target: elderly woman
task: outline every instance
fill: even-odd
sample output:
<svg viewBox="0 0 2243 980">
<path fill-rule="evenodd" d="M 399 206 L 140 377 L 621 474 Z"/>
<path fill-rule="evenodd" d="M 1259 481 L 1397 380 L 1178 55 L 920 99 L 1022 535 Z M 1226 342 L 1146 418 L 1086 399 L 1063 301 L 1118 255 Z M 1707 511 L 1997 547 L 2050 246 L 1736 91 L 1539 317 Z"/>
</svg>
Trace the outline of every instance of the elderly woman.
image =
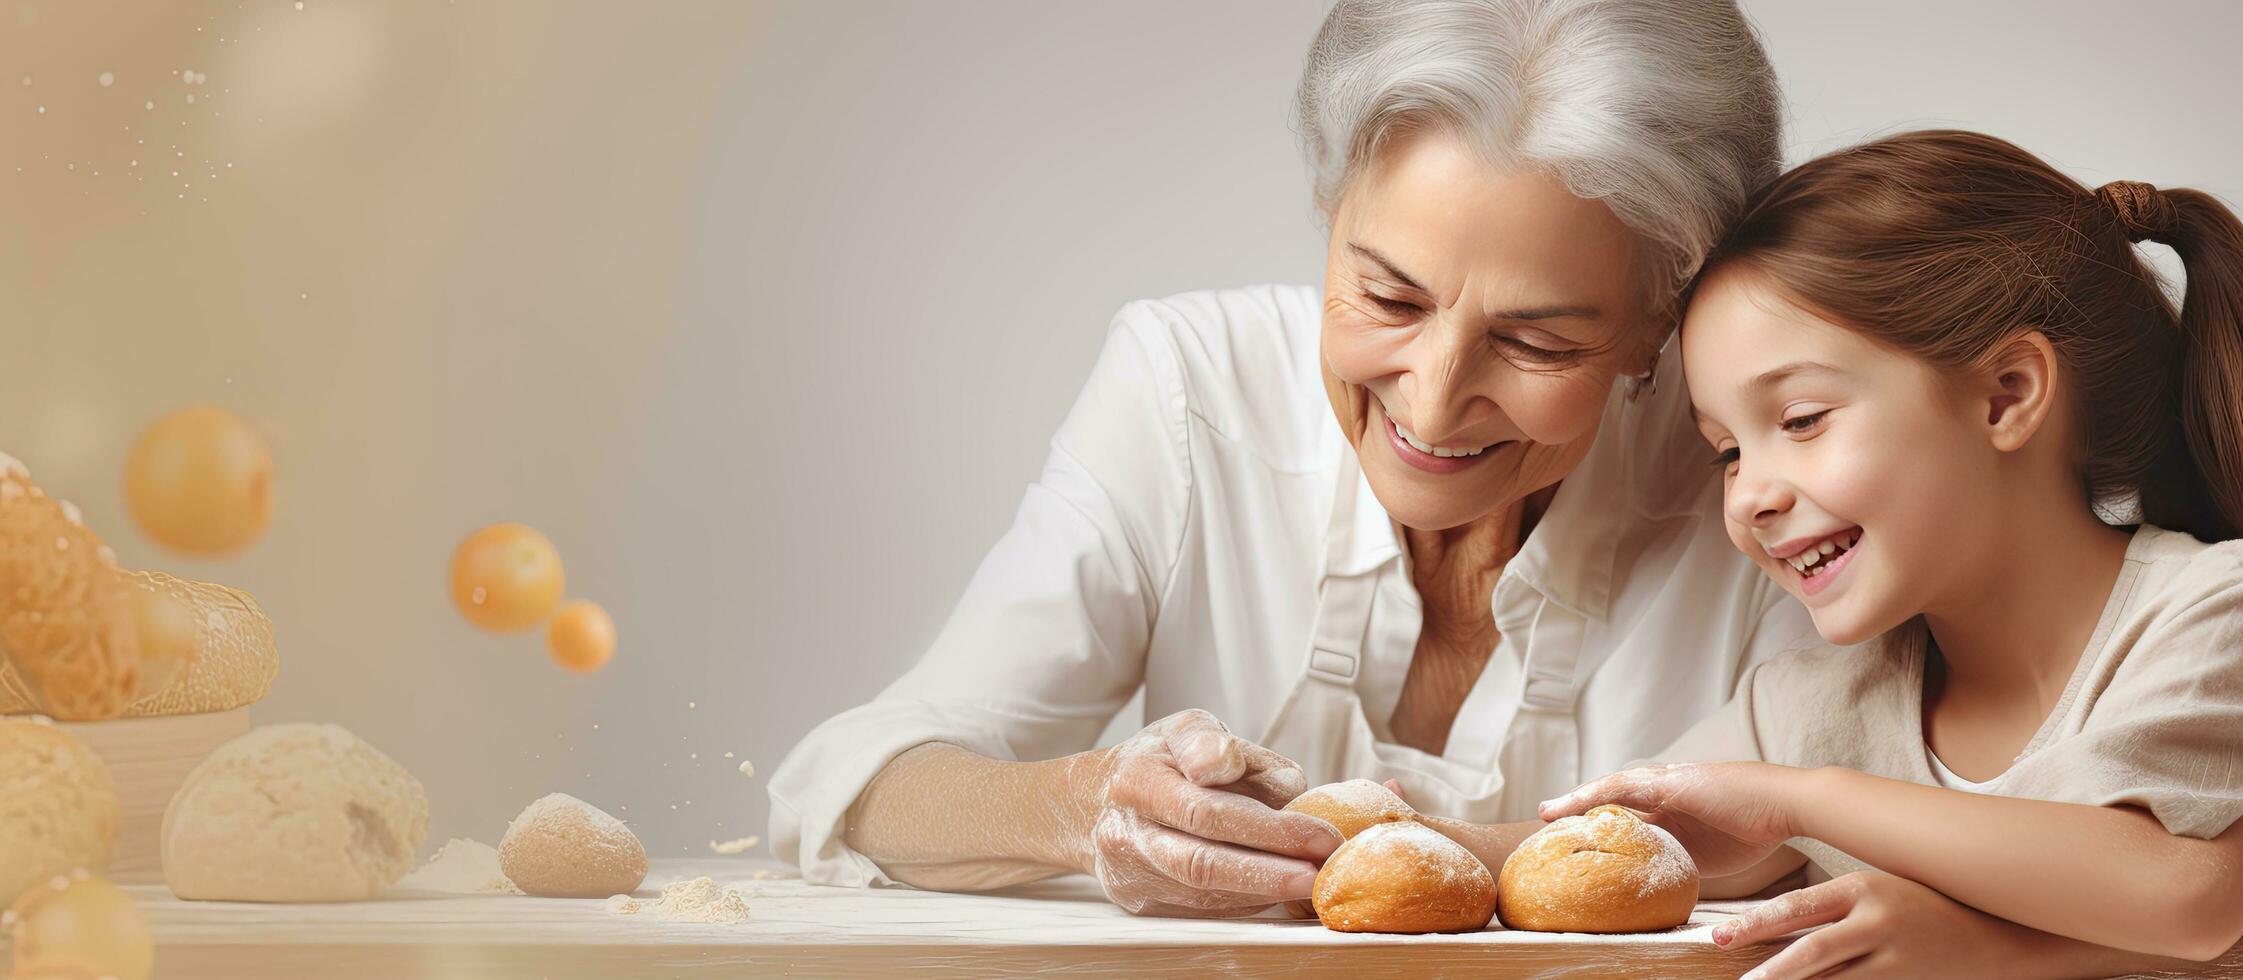
<svg viewBox="0 0 2243 980">
<path fill-rule="evenodd" d="M 1299 89 L 1299 123 L 1330 237 L 1323 287 L 1256 287 L 1186 294 L 1124 307 L 1043 469 L 923 661 L 872 702 L 827 721 L 799 745 L 770 783 L 774 845 L 815 882 L 981 889 L 1076 869 L 1098 875 L 1111 899 L 1137 912 L 1237 915 L 1301 896 L 1337 838 L 1320 820 L 1273 810 L 1313 783 L 1349 778 L 1393 779 L 1422 812 L 1477 822 L 1532 819 L 1536 803 L 1657 751 L 1724 702 L 1744 667 L 1814 634 L 1807 617 L 1728 543 L 1719 514 L 1720 476 L 1690 421 L 1669 338 L 1679 289 L 1751 188 L 1778 169 L 1778 106 L 1771 69 L 1745 20 L 1729 0 L 1340 0 L 1313 43 Z M 1153 725 L 1117 746 L 1085 752 L 1140 685 Z"/>
</svg>

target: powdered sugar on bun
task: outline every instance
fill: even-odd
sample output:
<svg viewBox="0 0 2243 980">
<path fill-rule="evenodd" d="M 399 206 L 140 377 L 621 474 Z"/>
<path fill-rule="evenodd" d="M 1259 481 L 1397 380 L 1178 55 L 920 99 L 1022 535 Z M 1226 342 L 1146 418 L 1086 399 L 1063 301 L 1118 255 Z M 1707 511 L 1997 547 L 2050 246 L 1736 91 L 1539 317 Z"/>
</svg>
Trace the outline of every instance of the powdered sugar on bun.
<svg viewBox="0 0 2243 980">
<path fill-rule="evenodd" d="M 1417 821 L 1418 815 L 1402 799 L 1377 782 L 1365 778 L 1322 785 L 1303 793 L 1284 808 L 1317 817 L 1333 824 L 1345 838 L 1351 838 L 1369 826 L 1396 821 Z"/>
<path fill-rule="evenodd" d="M 1505 863 L 1500 878 L 1500 918 L 1509 928 L 1539 931 L 1605 933 L 1654 931 L 1683 924 L 1695 907 L 1701 877 L 1686 849 L 1668 831 L 1643 821 L 1631 810 L 1609 805 L 1555 821 L 1522 842 Z"/>
<path fill-rule="evenodd" d="M 1322 924 L 1335 931 L 1401 933 L 1455 932 L 1484 928 L 1496 909 L 1495 879 L 1474 855 L 1438 831 L 1413 820 L 1397 820 L 1369 826 L 1348 839 L 1325 863 L 1315 882 L 1311 901 Z"/>
</svg>

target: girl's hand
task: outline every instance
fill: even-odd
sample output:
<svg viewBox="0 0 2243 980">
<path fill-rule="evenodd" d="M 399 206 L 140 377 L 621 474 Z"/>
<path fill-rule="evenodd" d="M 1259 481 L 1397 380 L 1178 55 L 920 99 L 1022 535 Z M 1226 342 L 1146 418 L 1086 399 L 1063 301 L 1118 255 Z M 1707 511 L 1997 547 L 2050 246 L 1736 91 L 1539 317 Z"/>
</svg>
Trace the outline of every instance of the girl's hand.
<svg viewBox="0 0 2243 980">
<path fill-rule="evenodd" d="M 2018 962 L 2003 951 L 2022 928 L 1955 902 L 1925 885 L 1880 872 L 1863 871 L 1788 893 L 1761 904 L 1712 930 L 1714 942 L 1723 949 L 1769 941 L 1805 928 L 1831 924 L 1796 941 L 1747 975 L 1747 980 L 1841 976 L 1848 978 L 1896 977 L 1991 976 L 2019 969 Z"/>
<path fill-rule="evenodd" d="M 1796 834 L 1794 801 L 1803 789 L 1808 770 L 1755 762 L 1656 766 L 1622 771 L 1588 783 L 1565 796 L 1541 804 L 1539 814 L 1545 821 L 1581 814 L 1599 805 L 1616 804 L 1645 813 L 1646 819 L 1676 835 L 1706 877 L 1719 877 L 1743 871 L 1766 857 Z"/>
</svg>

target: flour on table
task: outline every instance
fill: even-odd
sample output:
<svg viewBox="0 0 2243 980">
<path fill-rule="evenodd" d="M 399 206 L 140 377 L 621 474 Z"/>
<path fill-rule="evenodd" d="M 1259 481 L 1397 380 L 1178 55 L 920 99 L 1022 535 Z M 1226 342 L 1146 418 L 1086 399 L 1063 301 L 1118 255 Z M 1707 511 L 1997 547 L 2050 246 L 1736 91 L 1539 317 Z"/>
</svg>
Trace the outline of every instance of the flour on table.
<svg viewBox="0 0 2243 980">
<path fill-rule="evenodd" d="M 500 871 L 498 852 L 494 847 L 469 839 L 452 838 L 424 864 L 401 879 L 395 887 L 461 894 L 489 894 L 520 895 L 524 893 Z"/>
<path fill-rule="evenodd" d="M 736 923 L 746 921 L 749 911 L 744 895 L 736 889 L 718 885 L 706 876 L 675 881 L 664 886 L 659 899 L 641 900 L 625 894 L 614 895 L 605 900 L 605 910 L 613 914 L 630 916 L 641 915 L 668 921 L 703 923 Z"/>
</svg>

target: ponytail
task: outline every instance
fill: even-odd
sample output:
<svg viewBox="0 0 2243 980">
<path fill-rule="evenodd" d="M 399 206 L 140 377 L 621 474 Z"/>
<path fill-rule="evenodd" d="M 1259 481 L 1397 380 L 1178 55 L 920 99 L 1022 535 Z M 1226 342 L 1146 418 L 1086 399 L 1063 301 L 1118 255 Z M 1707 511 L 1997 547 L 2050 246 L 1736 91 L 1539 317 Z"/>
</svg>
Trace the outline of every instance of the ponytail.
<svg viewBox="0 0 2243 980">
<path fill-rule="evenodd" d="M 2186 529 L 2207 540 L 2234 539 L 2243 528 L 2243 221 L 2213 196 L 2190 188 L 2153 192 L 2170 210 L 2169 228 L 2151 237 L 2172 247 L 2182 260 L 2187 278 L 2179 325 L 2184 341 L 2179 406 L 2188 466 L 2175 469 L 2196 471 L 2197 480 L 2160 490 L 2177 491 L 2168 502 L 2179 512 L 2170 518 L 2197 525 Z M 2150 497 L 2145 487 L 2145 517 Z"/>
</svg>

